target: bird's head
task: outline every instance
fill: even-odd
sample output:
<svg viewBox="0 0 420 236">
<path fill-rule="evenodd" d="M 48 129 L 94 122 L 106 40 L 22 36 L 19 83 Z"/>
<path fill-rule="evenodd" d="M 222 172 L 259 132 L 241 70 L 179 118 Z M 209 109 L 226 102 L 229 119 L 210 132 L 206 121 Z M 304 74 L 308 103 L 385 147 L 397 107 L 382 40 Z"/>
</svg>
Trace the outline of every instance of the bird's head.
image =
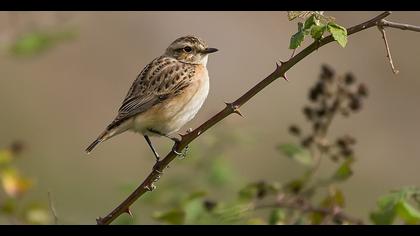
<svg viewBox="0 0 420 236">
<path fill-rule="evenodd" d="M 209 48 L 207 44 L 201 39 L 195 36 L 188 36 L 181 37 L 172 42 L 165 52 L 165 55 L 172 57 L 178 60 L 187 63 L 196 64 L 200 64 L 207 65 L 208 54 L 218 51 L 218 49 L 214 48 Z"/>
</svg>

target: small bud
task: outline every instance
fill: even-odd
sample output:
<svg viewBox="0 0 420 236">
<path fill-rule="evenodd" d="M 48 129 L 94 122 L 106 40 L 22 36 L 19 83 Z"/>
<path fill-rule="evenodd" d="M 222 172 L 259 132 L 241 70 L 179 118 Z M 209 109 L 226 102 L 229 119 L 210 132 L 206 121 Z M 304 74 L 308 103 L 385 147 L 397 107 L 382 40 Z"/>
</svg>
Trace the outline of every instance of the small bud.
<svg viewBox="0 0 420 236">
<path fill-rule="evenodd" d="M 340 139 L 337 139 L 336 143 L 339 148 L 342 149 L 346 149 L 347 147 L 347 142 L 342 138 L 338 138 Z"/>
<path fill-rule="evenodd" d="M 316 113 L 318 117 L 322 117 L 325 116 L 326 112 L 326 109 L 324 108 L 322 108 L 318 110 L 317 109 Z"/>
<path fill-rule="evenodd" d="M 301 145 L 305 147 L 309 147 L 312 143 L 313 141 L 313 137 L 311 136 L 310 136 L 306 137 L 306 138 L 302 140 Z"/>
<path fill-rule="evenodd" d="M 341 155 L 342 155 L 346 158 L 353 155 L 353 150 L 352 150 L 348 148 L 345 148 L 341 150 Z"/>
<path fill-rule="evenodd" d="M 321 127 L 321 122 L 315 122 L 313 125 L 313 129 L 314 131 L 318 131 Z"/>
<path fill-rule="evenodd" d="M 335 155 L 333 155 L 330 157 L 332 161 L 337 162 L 339 160 L 339 156 Z"/>
<path fill-rule="evenodd" d="M 334 72 L 331 67 L 328 67 L 330 66 L 324 64 L 323 66 L 322 64 L 321 70 L 321 74 L 320 78 L 323 80 L 331 80 L 334 76 Z"/>
<path fill-rule="evenodd" d="M 267 194 L 267 189 L 264 187 L 260 187 L 262 188 L 258 188 L 257 195 L 256 194 L 257 199 L 261 199 L 265 197 Z"/>
<path fill-rule="evenodd" d="M 301 131 L 299 127 L 295 125 L 291 125 L 289 128 L 289 132 L 293 135 L 298 136 L 300 136 L 301 132 Z"/>
<path fill-rule="evenodd" d="M 318 98 L 320 94 L 319 91 L 314 88 L 312 88 L 309 93 L 309 100 L 313 102 L 315 102 Z"/>
<path fill-rule="evenodd" d="M 308 120 L 312 120 L 313 118 L 313 110 L 309 107 L 305 106 L 307 107 L 304 107 L 303 112 L 306 117 Z"/>
<path fill-rule="evenodd" d="M 364 85 L 363 83 L 358 86 L 357 94 L 363 97 L 367 97 L 368 95 L 368 90 L 365 84 Z"/>
<path fill-rule="evenodd" d="M 348 72 L 345 76 L 344 80 L 345 84 L 350 85 L 354 83 L 355 82 L 355 78 L 353 74 L 349 73 Z"/>
<path fill-rule="evenodd" d="M 357 111 L 361 109 L 361 103 L 359 98 L 355 96 L 352 96 L 350 99 L 349 108 L 354 111 Z"/>
<path fill-rule="evenodd" d="M 346 143 L 350 145 L 354 145 L 356 142 L 355 138 L 349 135 L 345 135 L 343 138 L 343 139 Z"/>
<path fill-rule="evenodd" d="M 205 209 L 210 212 L 211 211 L 217 206 L 217 203 L 213 201 L 209 200 L 205 200 L 203 203 Z"/>
<path fill-rule="evenodd" d="M 10 146 L 10 151 L 15 155 L 17 155 L 21 153 L 25 146 L 23 142 L 18 140 L 19 141 L 14 141 Z"/>
</svg>

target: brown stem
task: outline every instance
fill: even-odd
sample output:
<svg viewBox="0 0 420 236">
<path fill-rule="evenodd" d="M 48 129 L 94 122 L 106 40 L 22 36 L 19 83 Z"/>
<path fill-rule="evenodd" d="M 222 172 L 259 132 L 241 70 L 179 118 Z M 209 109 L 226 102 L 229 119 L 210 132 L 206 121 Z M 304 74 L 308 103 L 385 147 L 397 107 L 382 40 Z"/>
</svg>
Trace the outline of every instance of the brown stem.
<svg viewBox="0 0 420 236">
<path fill-rule="evenodd" d="M 189 133 L 181 135 L 181 141 L 175 144 L 173 149 L 180 153 L 186 146 L 203 133 L 232 113 L 240 114 L 239 108 L 275 80 L 281 77 L 286 78 L 285 73 L 300 61 L 319 48 L 329 43 L 335 41 L 331 35 L 313 43 L 285 62 L 281 62 L 272 73 L 265 78 L 232 103 L 227 103 L 225 108 L 198 127 Z M 153 190 L 154 186 L 153 183 L 159 179 L 162 172 L 177 155 L 172 151 L 165 156 L 166 157 L 156 164 L 150 173 L 142 183 L 121 203 L 112 211 L 104 217 L 99 217 L 97 220 L 97 224 L 109 224 L 122 214 L 130 212 L 129 208 L 136 200 L 147 192 Z M 350 35 L 378 25 L 379 22 L 392 13 L 390 12 L 384 12 L 370 20 L 347 29 L 348 36 Z"/>
<path fill-rule="evenodd" d="M 388 41 L 387 39 L 385 30 L 383 25 L 378 25 L 378 28 L 382 35 L 382 37 L 384 41 L 387 54 L 387 57 L 389 60 L 390 65 L 392 70 L 394 74 L 398 74 L 399 72 L 395 67 L 393 62 L 392 57 L 389 46 Z"/>
</svg>

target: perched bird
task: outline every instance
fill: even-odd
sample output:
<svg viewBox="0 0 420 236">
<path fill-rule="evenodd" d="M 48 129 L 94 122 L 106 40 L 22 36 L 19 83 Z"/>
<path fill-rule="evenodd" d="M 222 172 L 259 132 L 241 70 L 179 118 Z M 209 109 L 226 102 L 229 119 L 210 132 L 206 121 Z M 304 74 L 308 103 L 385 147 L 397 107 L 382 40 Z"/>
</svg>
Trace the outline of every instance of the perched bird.
<svg viewBox="0 0 420 236">
<path fill-rule="evenodd" d="M 207 97 L 209 90 L 209 78 L 206 66 L 208 59 L 208 54 L 218 51 L 216 48 L 209 48 L 207 44 L 201 39 L 195 36 L 185 36 L 177 39 L 169 45 L 163 55 L 158 57 L 151 62 L 142 70 L 133 83 L 119 109 L 116 117 L 99 136 L 95 141 L 86 148 L 86 152 L 89 153 L 100 143 L 116 135 L 124 132 L 128 130 L 140 133 L 142 134 L 155 156 L 157 161 L 159 161 L 159 156 L 151 142 L 149 136 L 164 136 L 175 140 L 169 136 L 176 132 L 196 115 Z"/>
</svg>

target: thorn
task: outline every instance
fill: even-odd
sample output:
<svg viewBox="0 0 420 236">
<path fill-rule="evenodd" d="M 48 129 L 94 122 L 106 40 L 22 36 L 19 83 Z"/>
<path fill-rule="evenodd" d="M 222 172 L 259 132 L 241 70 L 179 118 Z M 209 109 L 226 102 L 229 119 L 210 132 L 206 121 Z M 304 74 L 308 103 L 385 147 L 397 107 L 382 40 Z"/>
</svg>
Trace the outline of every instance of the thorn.
<svg viewBox="0 0 420 236">
<path fill-rule="evenodd" d="M 239 108 L 236 108 L 234 112 L 235 113 L 242 117 L 243 118 L 245 118 L 241 112 L 240 112 Z"/>
<path fill-rule="evenodd" d="M 132 217 L 133 217 L 131 210 L 128 208 L 125 209 L 127 210 L 123 211 L 128 214 Z"/>
<path fill-rule="evenodd" d="M 233 105 L 233 103 L 231 103 L 225 102 L 226 106 L 230 108 L 232 113 L 235 113 L 239 115 L 244 118 L 243 114 L 240 112 L 239 107 L 238 105 Z"/>
<path fill-rule="evenodd" d="M 283 79 L 289 82 L 288 78 L 287 77 L 285 73 L 282 77 L 285 78 Z"/>
<path fill-rule="evenodd" d="M 102 225 L 102 222 L 103 218 L 102 217 L 98 217 L 97 219 L 96 217 L 96 221 L 98 225 Z"/>
</svg>

